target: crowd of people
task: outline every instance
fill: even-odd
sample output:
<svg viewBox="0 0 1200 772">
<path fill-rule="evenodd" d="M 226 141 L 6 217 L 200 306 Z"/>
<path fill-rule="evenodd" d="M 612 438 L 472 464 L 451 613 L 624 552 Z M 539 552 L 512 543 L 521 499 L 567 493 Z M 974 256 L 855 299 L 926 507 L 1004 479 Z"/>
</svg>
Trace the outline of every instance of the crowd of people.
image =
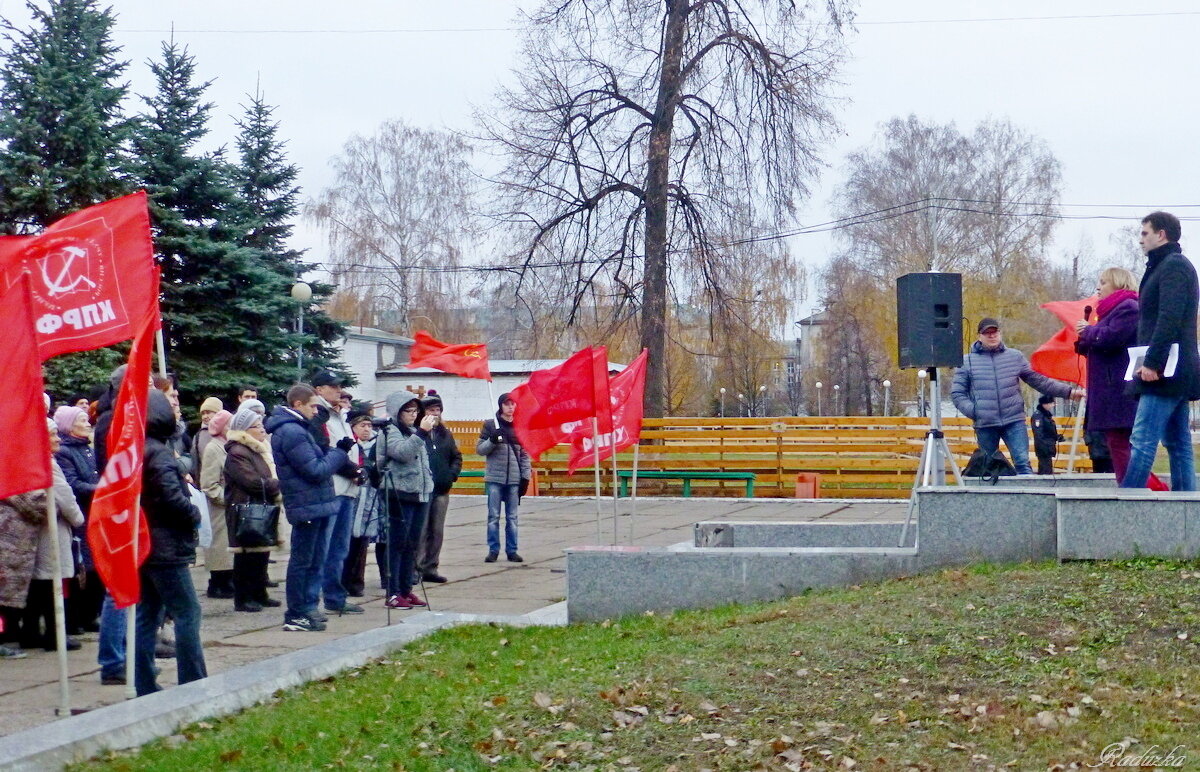
<svg viewBox="0 0 1200 772">
<path fill-rule="evenodd" d="M 1200 360 L 1197 337 L 1198 288 L 1196 271 L 1180 249 L 1181 223 L 1173 214 L 1159 211 L 1147 215 L 1141 222 L 1140 244 L 1148 260 L 1140 285 L 1130 271 L 1117 267 L 1106 268 L 1098 277 L 1095 316 L 1076 321 L 1076 352 L 1086 357 L 1086 391 L 1035 372 L 1021 351 L 1005 347 L 999 321 L 988 316 L 977 324 L 978 338 L 955 373 L 951 395 L 957 410 L 972 420 L 979 448 L 990 459 L 1004 440 L 1017 474 L 1032 474 L 1020 381 L 1026 382 L 1042 395 L 1031 419 L 1040 474 L 1053 474 L 1052 462 L 1060 436 L 1053 418 L 1054 398 L 1089 399 L 1084 417 L 1090 454 L 1110 463 L 1119 487 L 1169 489 L 1151 470 L 1160 443 L 1166 448 L 1171 467 L 1170 491 L 1196 491 L 1189 403 L 1200 398 Z M 1135 347 L 1146 347 L 1140 361 L 1130 362 Z"/>
<path fill-rule="evenodd" d="M 386 399 L 386 416 L 376 416 L 371 404 L 356 404 L 336 374 L 320 370 L 309 382 L 294 385 L 269 413 L 254 387 L 242 388 L 229 408 L 214 395 L 199 404 L 199 426 L 189 434 L 174 379 L 155 377 L 148 397 L 141 502 L 150 535 L 150 554 L 140 569 L 141 594 L 134 623 L 133 681 L 138 696 L 158 691 L 156 659 L 175 659 L 179 684 L 207 676 L 200 634 L 202 610 L 191 573 L 203 549 L 207 598 L 232 601 L 235 612 L 254 613 L 281 607 L 285 632 L 325 631 L 330 615 L 360 614 L 372 543 L 388 609 L 416 609 L 428 604 L 414 589 L 423 582 L 448 582 L 439 570 L 449 492 L 462 471 L 462 454 L 444 421 L 442 397 L 399 391 Z M 126 368 L 121 366 L 92 398 L 81 396 L 57 407 L 46 423 L 52 439 L 53 489 L 0 499 L 0 658 L 24 658 L 31 649 L 56 650 L 52 550 L 47 535 L 47 493 L 57 501 L 60 568 L 66 600 L 67 649 L 79 649 L 78 634 L 98 631 L 100 679 L 105 686 L 126 684 L 126 616 L 106 591 L 88 548 L 85 521 L 106 463 L 106 440 Z M 512 427 L 514 401 L 502 394 L 495 419 L 484 423 L 476 450 L 487 459 L 487 562 L 496 561 L 501 501 L 506 505 L 506 555 L 517 563 L 518 503 L 531 475 L 530 461 Z M 288 551 L 283 600 L 272 598 L 269 571 L 273 552 Z"/>
</svg>

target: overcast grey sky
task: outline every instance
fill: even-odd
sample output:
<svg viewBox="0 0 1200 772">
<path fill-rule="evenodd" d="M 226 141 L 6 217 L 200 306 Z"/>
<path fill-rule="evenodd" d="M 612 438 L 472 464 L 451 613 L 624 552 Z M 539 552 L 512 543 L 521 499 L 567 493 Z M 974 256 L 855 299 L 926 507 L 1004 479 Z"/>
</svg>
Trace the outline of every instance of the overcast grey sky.
<svg viewBox="0 0 1200 772">
<path fill-rule="evenodd" d="M 1193 1 L 1153 0 L 1135 4 L 1113 0 L 866 0 L 860 4 L 837 110 L 844 132 L 824 153 L 828 166 L 801 214 L 800 226 L 831 220 L 828 204 L 848 152 L 870 143 L 882 121 L 913 113 L 925 120 L 954 121 L 965 133 L 986 116 L 1003 117 L 1044 138 L 1063 165 L 1064 204 L 1105 206 L 1065 207 L 1063 213 L 1128 219 L 1070 221 L 1061 226 L 1052 257 L 1073 250 L 1087 234 L 1100 255 L 1110 252 L 1109 235 L 1154 207 L 1172 207 L 1184 217 L 1200 211 L 1180 206 L 1199 204 L 1200 153 L 1191 98 L 1200 68 L 1192 43 L 1200 30 L 1200 12 Z M 276 112 L 307 196 L 329 182 L 328 162 L 351 133 L 369 134 L 384 120 L 398 117 L 421 126 L 469 129 L 473 104 L 483 106 L 516 63 L 515 0 L 348 0 L 336 4 L 323 0 L 116 0 L 117 40 L 131 64 L 128 76 L 137 92 L 153 88 L 144 61 L 157 57 L 161 41 L 171 33 L 196 56 L 199 77 L 216 80 L 207 95 L 217 106 L 212 127 L 216 142 L 233 142 L 232 117 L 258 82 Z M 828 233 L 792 238 L 792 251 L 815 272 L 835 245 Z M 323 255 L 319 234 L 303 228 L 296 242 L 319 261 Z M 23 19 L 23 1 L 0 0 L 0 15 Z"/>
</svg>

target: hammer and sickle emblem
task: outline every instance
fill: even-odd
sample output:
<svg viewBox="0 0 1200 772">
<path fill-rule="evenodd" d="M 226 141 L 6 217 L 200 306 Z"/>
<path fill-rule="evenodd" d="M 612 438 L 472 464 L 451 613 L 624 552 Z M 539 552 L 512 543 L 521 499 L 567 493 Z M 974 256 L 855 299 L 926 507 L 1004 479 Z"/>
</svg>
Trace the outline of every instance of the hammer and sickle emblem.
<svg viewBox="0 0 1200 772">
<path fill-rule="evenodd" d="M 73 273 L 75 260 L 86 258 L 88 252 L 80 247 L 72 246 L 65 246 L 58 251 L 39 261 L 42 280 L 46 287 L 50 297 L 71 293 L 77 290 L 82 286 L 87 289 L 95 289 L 96 285 L 85 272 Z M 62 261 L 56 276 L 51 277 L 49 264 L 54 257 L 61 257 Z"/>
<path fill-rule="evenodd" d="M 463 357 L 468 357 L 480 359 L 482 354 L 476 349 L 469 349 L 463 352 Z"/>
</svg>

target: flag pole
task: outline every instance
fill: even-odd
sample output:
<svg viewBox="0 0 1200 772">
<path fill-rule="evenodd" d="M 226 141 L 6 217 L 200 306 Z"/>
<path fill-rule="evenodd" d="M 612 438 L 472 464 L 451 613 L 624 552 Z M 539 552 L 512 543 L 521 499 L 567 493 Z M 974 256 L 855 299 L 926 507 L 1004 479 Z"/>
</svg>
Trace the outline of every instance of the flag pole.
<svg viewBox="0 0 1200 772">
<path fill-rule="evenodd" d="M 596 543 L 598 546 L 601 542 L 601 503 L 600 499 L 601 495 L 601 464 L 599 456 L 598 439 L 598 425 L 597 418 L 593 416 L 591 420 L 593 429 L 593 456 L 594 478 L 596 502 Z"/>
<path fill-rule="evenodd" d="M 1067 472 L 1071 474 L 1074 470 L 1079 441 L 1083 425 L 1087 402 L 1087 397 L 1085 393 L 1078 403 L 1072 434 L 1071 448 L 1068 463 Z"/>
<path fill-rule="evenodd" d="M 613 509 L 613 546 L 617 545 L 619 540 L 618 532 L 619 526 L 618 501 L 618 469 L 617 456 L 615 446 L 615 441 L 616 427 L 614 426 L 610 438 L 613 479 L 612 477 Z"/>
<path fill-rule="evenodd" d="M 62 717 L 71 715 L 69 688 L 69 670 L 67 652 L 67 643 L 61 567 L 61 548 L 59 543 L 57 521 L 57 504 L 54 497 L 54 489 L 46 489 L 47 499 L 47 525 L 46 532 L 51 544 L 51 554 L 54 565 L 52 574 L 55 630 L 57 645 L 57 655 L 59 670 L 59 690 L 60 704 L 55 714 Z"/>
<path fill-rule="evenodd" d="M 632 474 L 631 487 L 632 493 L 630 501 L 631 505 L 629 535 L 629 540 L 631 547 L 634 543 L 634 522 L 636 514 L 637 504 L 637 484 L 638 480 L 637 476 L 639 464 L 640 450 L 640 442 L 634 444 L 634 452 L 632 466 Z"/>
</svg>

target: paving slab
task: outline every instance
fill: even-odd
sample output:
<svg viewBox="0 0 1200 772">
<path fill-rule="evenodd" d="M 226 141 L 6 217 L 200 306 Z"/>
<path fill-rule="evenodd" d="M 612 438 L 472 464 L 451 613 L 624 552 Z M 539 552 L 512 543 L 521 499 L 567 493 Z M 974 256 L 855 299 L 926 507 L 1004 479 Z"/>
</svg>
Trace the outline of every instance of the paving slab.
<svg viewBox="0 0 1200 772">
<path fill-rule="evenodd" d="M 561 602 L 567 595 L 564 549 L 613 542 L 612 499 L 601 499 L 601 539 L 596 541 L 596 499 L 579 497 L 526 497 L 521 506 L 520 551 L 527 562 L 484 564 L 486 507 L 482 496 L 453 496 L 447 516 L 446 539 L 439 571 L 452 581 L 424 588 L 435 611 L 393 611 L 392 624 L 426 627 L 446 613 L 524 615 L 558 603 L 560 617 L 566 614 Z M 617 535 L 626 544 L 632 523 L 636 545 L 664 546 L 692 541 L 694 523 L 700 520 L 800 521 L 855 517 L 859 511 L 863 520 L 903 520 L 906 501 L 769 500 L 667 498 L 637 500 L 636 516 L 630 499 L 618 503 Z M 366 598 L 354 599 L 366 608 L 366 614 L 331 618 L 325 633 L 283 633 L 281 613 L 276 608 L 257 613 L 234 613 L 231 601 L 200 597 L 203 613 L 201 631 L 209 674 L 217 675 L 320 644 L 325 644 L 385 627 L 388 621 L 372 553 L 369 559 Z M 57 721 L 58 690 L 56 654 L 36 650 L 26 659 L 0 661 L 0 737 Z M 125 702 L 123 686 L 101 686 L 96 661 L 97 635 L 82 636 L 83 648 L 68 655 L 73 709 L 93 709 Z M 268 572 L 277 581 L 284 581 L 287 554 L 276 554 Z M 162 686 L 175 684 L 175 668 L 172 660 L 160 660 Z M 197 588 L 207 586 L 207 573 L 197 566 L 192 575 Z M 283 586 L 269 592 L 282 600 Z"/>
</svg>

